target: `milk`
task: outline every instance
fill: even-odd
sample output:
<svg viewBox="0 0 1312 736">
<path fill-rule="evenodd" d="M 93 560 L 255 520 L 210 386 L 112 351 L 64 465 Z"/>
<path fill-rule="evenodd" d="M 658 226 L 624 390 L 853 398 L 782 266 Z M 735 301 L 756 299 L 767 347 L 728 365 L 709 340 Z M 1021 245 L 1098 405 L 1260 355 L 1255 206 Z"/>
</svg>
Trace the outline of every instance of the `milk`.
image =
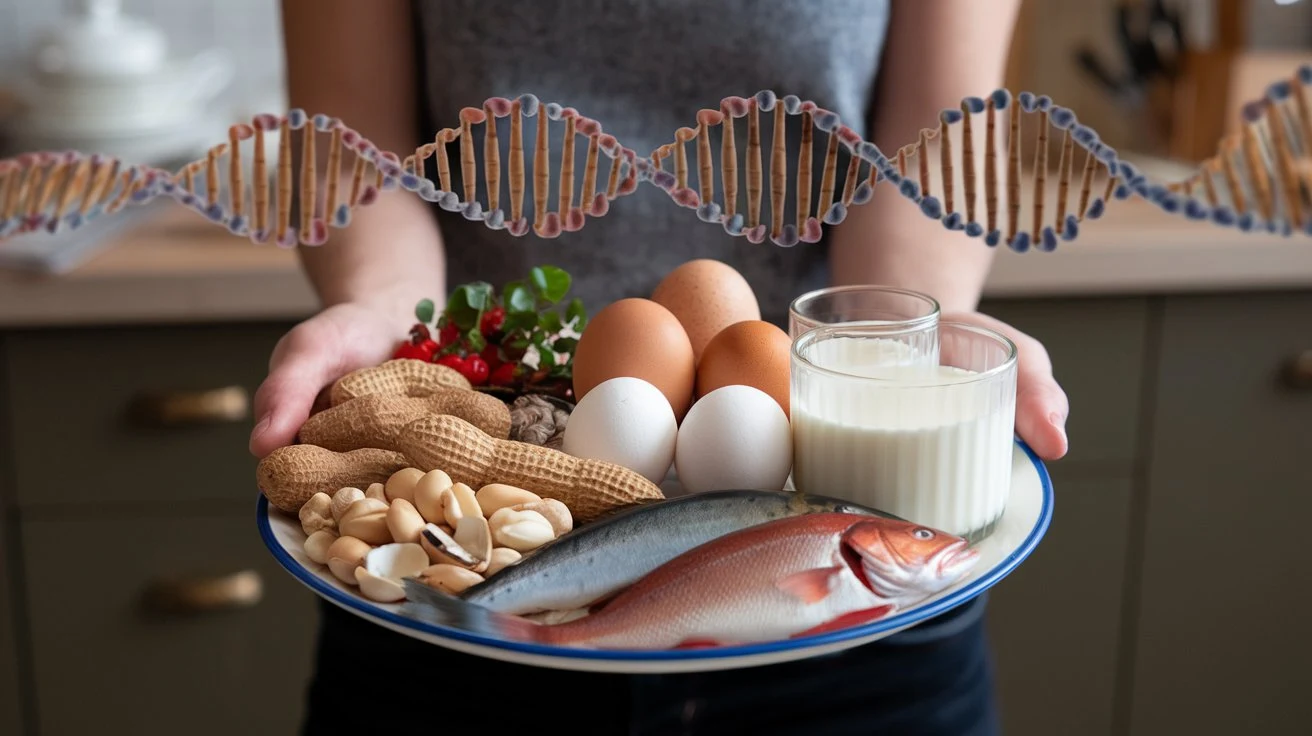
<svg viewBox="0 0 1312 736">
<path fill-rule="evenodd" d="M 976 372 L 913 361 L 871 362 L 857 341 L 833 340 L 834 345 L 816 344 L 815 362 L 824 368 L 849 375 L 796 375 L 790 412 L 794 436 L 794 484 L 799 490 L 849 500 L 975 541 L 987 535 L 1005 510 L 1010 490 L 1015 397 L 1014 373 L 1005 380 L 989 380 Z"/>
</svg>

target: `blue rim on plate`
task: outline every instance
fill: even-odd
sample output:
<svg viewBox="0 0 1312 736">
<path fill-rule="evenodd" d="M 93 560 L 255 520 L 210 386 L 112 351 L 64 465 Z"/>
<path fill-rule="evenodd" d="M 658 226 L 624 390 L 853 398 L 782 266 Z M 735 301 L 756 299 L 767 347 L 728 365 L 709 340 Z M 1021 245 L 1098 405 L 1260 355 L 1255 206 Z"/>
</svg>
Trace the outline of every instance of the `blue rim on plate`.
<svg viewBox="0 0 1312 736">
<path fill-rule="evenodd" d="M 440 638 L 525 654 L 569 659 L 615 661 L 675 661 L 728 659 L 815 648 L 867 637 L 914 625 L 969 602 L 990 588 L 1020 565 L 1035 549 L 1049 526 L 1053 512 L 1054 495 L 1050 477 L 1043 463 L 1024 441 L 1016 438 L 1015 443 L 1022 449 L 1038 474 L 1042 488 L 1042 503 L 1037 523 L 1016 550 L 979 578 L 931 603 L 878 621 L 818 635 L 761 643 L 701 649 L 675 650 L 600 650 L 547 646 L 498 638 L 416 620 L 379 607 L 364 599 L 347 594 L 327 583 L 292 558 L 277 540 L 268 519 L 268 500 L 260 493 L 257 505 L 257 522 L 262 540 L 281 566 L 319 595 L 344 608 L 397 626 Z"/>
</svg>

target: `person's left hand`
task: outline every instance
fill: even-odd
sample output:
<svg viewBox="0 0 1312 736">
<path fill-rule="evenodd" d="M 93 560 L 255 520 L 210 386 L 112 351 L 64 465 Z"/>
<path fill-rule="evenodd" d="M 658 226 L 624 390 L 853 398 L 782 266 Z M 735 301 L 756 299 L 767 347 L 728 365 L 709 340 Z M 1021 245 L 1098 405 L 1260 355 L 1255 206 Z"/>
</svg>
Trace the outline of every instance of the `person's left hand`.
<svg viewBox="0 0 1312 736">
<path fill-rule="evenodd" d="M 1044 346 L 1036 339 L 996 319 L 977 312 L 943 313 L 941 320 L 968 323 L 999 332 L 1014 342 L 1018 351 L 1016 413 L 1015 425 L 1017 434 L 1044 460 L 1056 460 L 1065 455 L 1068 449 L 1068 440 L 1065 429 L 1065 423 L 1069 413 L 1069 404 L 1066 394 L 1054 378 L 1050 359 Z"/>
</svg>

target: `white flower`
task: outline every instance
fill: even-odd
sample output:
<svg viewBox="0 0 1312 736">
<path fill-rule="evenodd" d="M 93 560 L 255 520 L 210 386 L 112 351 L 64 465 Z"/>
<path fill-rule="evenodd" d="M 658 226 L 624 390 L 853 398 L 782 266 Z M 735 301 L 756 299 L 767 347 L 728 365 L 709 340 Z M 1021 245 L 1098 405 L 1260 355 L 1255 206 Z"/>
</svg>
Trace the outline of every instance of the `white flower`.
<svg viewBox="0 0 1312 736">
<path fill-rule="evenodd" d="M 520 361 L 525 366 L 534 371 L 538 370 L 540 363 L 540 354 L 536 345 L 530 344 L 526 350 Z"/>
</svg>

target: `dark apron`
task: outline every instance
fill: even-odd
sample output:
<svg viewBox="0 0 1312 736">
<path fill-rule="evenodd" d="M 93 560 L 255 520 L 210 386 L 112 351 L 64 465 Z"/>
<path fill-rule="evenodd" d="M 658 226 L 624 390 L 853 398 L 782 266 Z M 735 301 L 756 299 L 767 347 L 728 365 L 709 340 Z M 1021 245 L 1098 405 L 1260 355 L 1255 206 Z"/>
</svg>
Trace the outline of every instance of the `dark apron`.
<svg viewBox="0 0 1312 736">
<path fill-rule="evenodd" d="M 309 691 L 305 736 L 444 733 L 450 727 L 467 725 L 487 734 L 535 734 L 559 729 L 568 734 L 752 734 L 756 736 L 787 734 L 913 736 L 993 736 L 1000 732 L 993 697 L 991 664 L 984 631 L 984 597 L 917 627 L 858 649 L 794 662 L 719 672 L 636 676 L 583 673 L 510 664 L 460 653 L 403 636 L 323 602 L 316 673 Z"/>
</svg>

